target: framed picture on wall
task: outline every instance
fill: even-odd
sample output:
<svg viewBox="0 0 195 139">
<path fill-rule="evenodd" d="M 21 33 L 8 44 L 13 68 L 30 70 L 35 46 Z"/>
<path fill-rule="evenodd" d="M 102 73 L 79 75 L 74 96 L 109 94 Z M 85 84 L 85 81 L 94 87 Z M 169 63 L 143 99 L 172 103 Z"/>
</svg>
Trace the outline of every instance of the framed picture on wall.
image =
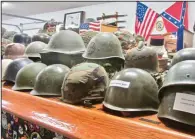
<svg viewBox="0 0 195 139">
<path fill-rule="evenodd" d="M 83 11 L 77 11 L 79 12 L 66 13 L 64 17 L 64 23 L 65 29 L 72 28 L 79 28 L 80 26 L 80 24 L 84 22 L 84 16 L 85 12 Z"/>
</svg>

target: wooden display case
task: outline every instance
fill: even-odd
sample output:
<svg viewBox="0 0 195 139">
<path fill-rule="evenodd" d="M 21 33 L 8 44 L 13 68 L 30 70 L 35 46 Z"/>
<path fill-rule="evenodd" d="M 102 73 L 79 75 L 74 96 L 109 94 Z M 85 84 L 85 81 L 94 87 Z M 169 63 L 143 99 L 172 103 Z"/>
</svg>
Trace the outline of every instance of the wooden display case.
<svg viewBox="0 0 195 139">
<path fill-rule="evenodd" d="M 2 110 L 15 115 L 23 119 L 36 124 L 57 133 L 62 134 L 66 137 L 70 139 L 195 139 L 195 129 L 193 133 L 186 133 L 182 131 L 178 131 L 165 126 L 164 124 L 160 122 L 155 114 L 151 115 L 134 117 L 130 118 L 125 118 L 109 114 L 102 111 L 102 105 L 100 104 L 96 105 L 92 108 L 85 108 L 81 106 L 76 106 L 63 103 L 57 98 L 44 98 L 40 97 L 32 96 L 27 92 L 20 92 L 11 90 L 9 85 L 2 88 Z"/>
</svg>

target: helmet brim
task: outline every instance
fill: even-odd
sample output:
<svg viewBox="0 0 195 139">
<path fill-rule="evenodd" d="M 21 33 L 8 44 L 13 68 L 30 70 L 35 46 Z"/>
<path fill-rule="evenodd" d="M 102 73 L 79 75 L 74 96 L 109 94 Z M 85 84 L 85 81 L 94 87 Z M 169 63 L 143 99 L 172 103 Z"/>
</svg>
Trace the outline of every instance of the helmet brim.
<svg viewBox="0 0 195 139">
<path fill-rule="evenodd" d="M 33 90 L 29 93 L 32 95 L 37 96 L 53 96 L 60 97 L 61 95 L 62 94 L 49 93 L 43 92 L 39 92 L 35 90 Z"/>
</svg>

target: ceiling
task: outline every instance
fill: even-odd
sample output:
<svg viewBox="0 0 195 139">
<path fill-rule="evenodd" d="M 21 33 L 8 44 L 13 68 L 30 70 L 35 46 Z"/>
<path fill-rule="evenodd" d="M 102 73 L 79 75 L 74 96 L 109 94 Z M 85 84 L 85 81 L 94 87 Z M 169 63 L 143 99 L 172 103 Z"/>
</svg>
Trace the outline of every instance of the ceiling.
<svg viewBox="0 0 195 139">
<path fill-rule="evenodd" d="M 80 7 L 104 3 L 106 2 L 94 2 L 90 1 L 92 2 L 2 2 L 2 13 L 15 14 L 13 15 L 27 16 L 44 13 L 58 11 L 63 10 Z M 7 20 L 15 17 L 4 16 L 3 14 L 2 19 L 3 20 Z"/>
</svg>

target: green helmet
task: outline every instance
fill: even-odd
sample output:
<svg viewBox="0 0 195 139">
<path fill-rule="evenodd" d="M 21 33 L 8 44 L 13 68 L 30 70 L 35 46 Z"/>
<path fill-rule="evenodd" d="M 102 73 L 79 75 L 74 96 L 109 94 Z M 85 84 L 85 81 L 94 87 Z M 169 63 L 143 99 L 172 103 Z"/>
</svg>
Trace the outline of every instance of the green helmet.
<svg viewBox="0 0 195 139">
<path fill-rule="evenodd" d="M 105 91 L 109 80 L 108 76 L 104 68 L 101 66 L 97 64 L 93 63 L 81 63 L 71 68 L 70 72 L 67 75 L 64 79 L 64 80 L 61 91 L 62 93 L 62 99 L 64 102 L 73 104 L 78 103 L 84 102 L 86 100 L 103 100 Z"/>
<path fill-rule="evenodd" d="M 62 30 L 62 31 L 55 33 L 51 38 L 49 42 L 48 47 L 44 48 L 44 51 L 42 53 L 54 52 L 59 53 L 67 54 L 67 55 L 83 53 L 85 50 L 85 46 L 83 41 L 80 35 L 74 32 L 75 31 L 66 30 Z"/>
<path fill-rule="evenodd" d="M 32 90 L 34 86 L 36 77 L 42 69 L 43 70 L 46 66 L 47 65 L 40 63 L 31 63 L 24 67 L 20 70 L 19 71 L 16 76 L 16 78 L 15 85 L 11 88 L 14 90 Z"/>
<path fill-rule="evenodd" d="M 195 113 L 194 109 L 195 93 L 195 71 L 195 60 L 187 60 L 178 63 L 171 67 L 166 76 L 162 87 L 159 91 L 159 98 L 161 102 L 159 108 L 158 117 L 163 120 L 162 121 L 166 122 L 168 121 L 175 125 L 180 124 L 195 126 Z"/>
<path fill-rule="evenodd" d="M 171 65 L 170 67 L 174 65 L 179 62 L 187 60 L 195 60 L 195 48 L 187 48 L 183 49 L 177 52 L 174 56 L 172 60 Z"/>
<path fill-rule="evenodd" d="M 40 58 L 41 57 L 39 53 L 46 47 L 47 47 L 47 44 L 44 43 L 39 41 L 35 41 L 35 42 L 30 43 L 27 47 L 25 51 L 25 55 L 28 57 L 36 57 Z"/>
<path fill-rule="evenodd" d="M 6 31 L 3 36 L 2 38 L 7 39 L 11 41 L 13 41 L 13 39 L 14 35 L 18 32 L 12 31 Z"/>
<path fill-rule="evenodd" d="M 152 76 L 147 72 L 141 69 L 133 68 L 128 68 L 130 69 L 125 69 L 117 73 L 110 82 L 110 84 L 107 90 L 103 104 L 106 108 L 113 110 L 122 112 L 145 111 L 157 111 L 159 103 L 158 98 L 158 88 L 156 83 Z"/>
<path fill-rule="evenodd" d="M 86 48 L 88 44 L 92 38 L 98 34 L 98 32 L 92 31 L 88 31 L 84 32 L 80 34 L 84 42 L 85 46 Z"/>
<path fill-rule="evenodd" d="M 154 72 L 154 73 L 158 71 L 158 61 L 157 54 L 154 50 L 149 47 L 144 46 L 143 42 L 141 40 L 138 45 L 138 47 L 136 47 L 127 52 L 125 59 L 125 68 L 139 68 L 150 72 Z"/>
<path fill-rule="evenodd" d="M 83 56 L 85 59 L 103 59 L 114 58 L 118 58 L 124 60 L 124 58 L 121 47 L 120 42 L 116 36 L 112 33 L 99 33 L 94 37 L 92 38 L 87 47 L 87 49 L 84 53 Z"/>
<path fill-rule="evenodd" d="M 47 67 L 38 74 L 36 78 L 34 88 L 30 93 L 30 94 L 38 96 L 61 96 L 61 88 L 65 75 L 69 72 L 69 68 L 67 66 L 60 64 L 55 64 Z"/>
<path fill-rule="evenodd" d="M 139 43 L 139 41 L 144 41 L 142 42 L 146 41 L 143 39 L 145 38 L 139 35 L 136 35 L 135 38 L 136 42 Z"/>
</svg>

